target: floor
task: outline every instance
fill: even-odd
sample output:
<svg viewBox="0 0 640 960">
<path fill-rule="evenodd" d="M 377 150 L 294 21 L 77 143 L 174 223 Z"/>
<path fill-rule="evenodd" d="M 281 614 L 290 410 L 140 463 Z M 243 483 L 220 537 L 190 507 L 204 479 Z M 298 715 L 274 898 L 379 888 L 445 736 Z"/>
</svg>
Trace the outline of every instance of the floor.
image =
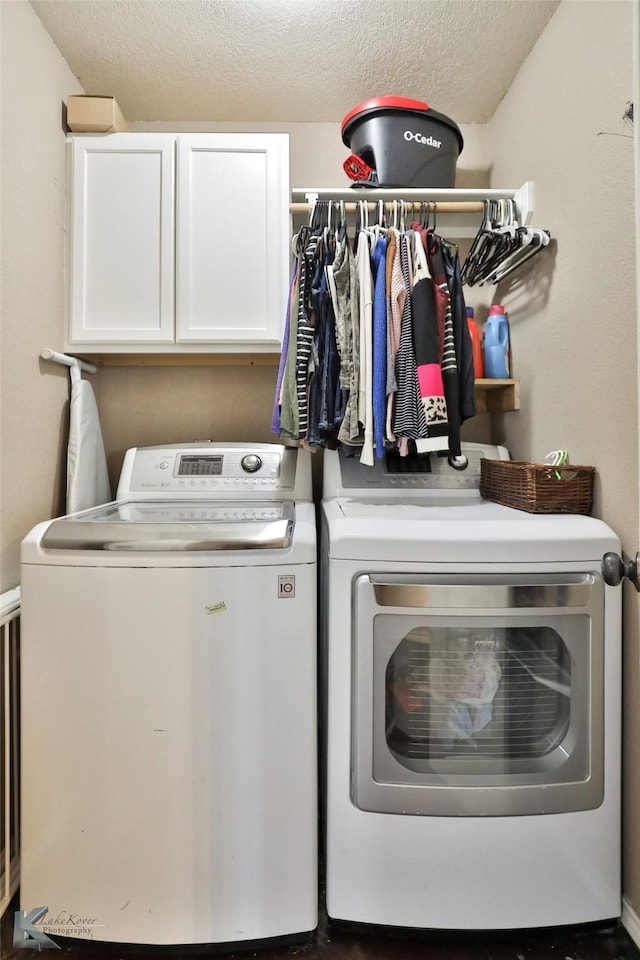
<svg viewBox="0 0 640 960">
<path fill-rule="evenodd" d="M 528 931 L 465 934 L 455 933 L 411 934 L 401 935 L 369 930 L 355 932 L 336 928 L 328 923 L 323 913 L 315 935 L 303 943 L 261 949 L 227 952 L 214 948 L 135 947 L 74 941 L 70 938 L 56 938 L 62 954 L 73 960 L 121 960 L 125 957 L 149 960 L 156 957 L 177 960 L 210 956 L 218 960 L 295 960 L 433 960 L 640 960 L 640 952 L 622 926 L 618 923 Z M 18 907 L 17 898 L 2 918 L 0 952 L 1 960 L 29 960 L 24 947 L 17 949 L 12 946 L 14 910 Z"/>
</svg>

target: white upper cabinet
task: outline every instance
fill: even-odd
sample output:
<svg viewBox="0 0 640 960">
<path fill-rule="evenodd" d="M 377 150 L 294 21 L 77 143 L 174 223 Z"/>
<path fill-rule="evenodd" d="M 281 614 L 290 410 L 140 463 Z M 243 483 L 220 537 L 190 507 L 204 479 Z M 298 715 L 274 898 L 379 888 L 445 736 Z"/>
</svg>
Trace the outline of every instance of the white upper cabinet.
<svg viewBox="0 0 640 960">
<path fill-rule="evenodd" d="M 69 297 L 70 331 L 67 348 L 77 352 L 166 353 L 278 351 L 280 347 L 288 287 L 289 259 L 289 189 L 288 136 L 279 134 L 133 134 L 71 137 Z"/>
<path fill-rule="evenodd" d="M 113 341 L 123 344 L 133 342 L 172 342 L 174 338 L 174 140 L 169 136 L 119 134 L 111 136 L 74 137 L 71 141 L 71 164 L 70 266 L 69 283 L 71 326 L 70 343 L 104 344 Z"/>
<path fill-rule="evenodd" d="M 221 135 L 178 137 L 176 313 L 178 342 L 220 340 L 247 343 L 267 341 L 279 343 L 286 303 L 289 220 L 288 137 Z"/>
</svg>

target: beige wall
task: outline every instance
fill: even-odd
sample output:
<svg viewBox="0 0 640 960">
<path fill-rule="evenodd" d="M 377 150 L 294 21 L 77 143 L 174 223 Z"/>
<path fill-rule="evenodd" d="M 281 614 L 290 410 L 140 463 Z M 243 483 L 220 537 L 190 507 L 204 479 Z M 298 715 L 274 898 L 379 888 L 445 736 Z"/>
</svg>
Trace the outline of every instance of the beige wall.
<svg viewBox="0 0 640 960">
<path fill-rule="evenodd" d="M 539 459 L 554 446 L 568 446 L 574 461 L 597 465 L 597 512 L 619 532 L 630 555 L 638 547 L 636 367 L 632 139 L 620 117 L 632 94 L 631 0 L 563 0 L 488 128 L 464 128 L 465 148 L 460 163 L 459 186 L 484 181 L 491 171 L 493 184 L 513 186 L 532 178 L 536 185 L 535 224 L 549 228 L 558 243 L 499 291 L 473 289 L 468 300 L 482 308 L 504 300 L 511 314 L 515 373 L 522 380 L 522 410 L 494 422 L 496 439 L 505 440 L 516 457 Z M 1 361 L 2 472 L 0 492 L 1 590 L 19 583 L 19 542 L 34 523 L 62 510 L 68 386 L 67 371 L 38 360 L 42 346 L 61 347 L 63 335 L 64 136 L 61 125 L 61 103 L 69 93 L 82 92 L 25 0 L 0 3 L 2 35 L 2 342 Z M 125 448 L 135 444 L 194 439 L 269 439 L 275 367 L 249 363 L 240 367 L 108 368 L 95 376 L 112 478 L 116 478 Z M 637 596 L 625 588 L 627 619 L 625 642 L 625 892 L 640 913 L 640 820 L 636 813 L 640 791 L 640 760 L 632 732 L 639 729 Z M 276 126 L 291 135 L 291 181 L 295 187 L 344 183 L 341 165 L 345 155 L 337 124 Z M 189 125 L 188 129 L 214 129 L 209 125 Z"/>
<path fill-rule="evenodd" d="M 48 518 L 60 508 L 69 377 L 65 369 L 38 360 L 42 347 L 61 349 L 63 332 L 63 234 L 65 191 L 65 135 L 62 129 L 62 104 L 69 93 L 83 92 L 26 0 L 0 3 L 1 51 L 1 156 L 2 182 L 1 207 L 1 291 L 0 411 L 2 444 L 0 466 L 0 591 L 19 584 L 19 545 L 23 536 L 37 521 Z"/>
<path fill-rule="evenodd" d="M 549 229 L 558 242 L 549 254 L 539 254 L 511 285 L 506 281 L 495 293 L 495 302 L 505 302 L 510 315 L 516 376 L 521 379 L 522 412 L 508 415 L 498 428 L 515 458 L 540 459 L 552 448 L 569 448 L 573 462 L 597 466 L 596 512 L 618 532 L 628 556 L 638 549 L 638 449 L 633 130 L 621 119 L 628 101 L 633 97 L 632 2 L 563 0 L 487 128 L 494 154 L 492 176 L 495 183 L 535 180 L 535 225 Z M 624 587 L 624 891 L 636 911 L 640 913 L 640 785 L 638 595 L 627 582 Z"/>
</svg>

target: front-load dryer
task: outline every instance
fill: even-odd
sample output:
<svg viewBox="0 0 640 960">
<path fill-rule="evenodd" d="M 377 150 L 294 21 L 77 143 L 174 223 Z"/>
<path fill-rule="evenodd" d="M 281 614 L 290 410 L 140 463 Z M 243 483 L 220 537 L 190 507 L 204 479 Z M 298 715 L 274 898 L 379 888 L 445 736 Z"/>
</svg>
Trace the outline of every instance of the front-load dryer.
<svg viewBox="0 0 640 960">
<path fill-rule="evenodd" d="M 451 464 L 446 455 L 402 458 L 391 455 L 368 468 L 346 450 L 326 451 L 321 541 L 323 706 L 326 734 L 322 760 L 327 912 L 331 920 L 414 928 L 467 929 L 525 928 L 603 920 L 620 916 L 620 589 L 605 585 L 600 572 L 603 553 L 621 549 L 616 535 L 601 521 L 581 515 L 533 515 L 480 499 L 479 459 L 507 457 L 503 448 L 465 444 L 465 460 Z"/>
<path fill-rule="evenodd" d="M 22 552 L 22 804 L 21 907 L 26 913 L 47 906 L 37 923 L 43 935 L 146 944 L 252 944 L 274 938 L 305 938 L 317 925 L 316 531 L 309 454 L 279 445 L 206 443 L 133 449 L 126 454 L 115 503 L 38 525 L 25 539 Z"/>
</svg>

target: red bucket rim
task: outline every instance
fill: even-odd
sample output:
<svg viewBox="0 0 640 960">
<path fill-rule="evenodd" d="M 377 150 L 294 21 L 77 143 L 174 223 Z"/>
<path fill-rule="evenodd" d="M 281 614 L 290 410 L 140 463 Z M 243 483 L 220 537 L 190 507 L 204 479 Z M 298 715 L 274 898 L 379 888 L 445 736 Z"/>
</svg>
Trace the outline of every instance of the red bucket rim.
<svg viewBox="0 0 640 960">
<path fill-rule="evenodd" d="M 427 103 L 417 100 L 409 98 L 393 96 L 381 96 L 364 101 L 356 106 L 346 114 L 342 121 L 341 130 L 344 133 L 345 128 L 349 122 L 355 118 L 358 114 L 375 109 L 386 108 L 391 108 L 424 112 L 430 109 Z"/>
</svg>

